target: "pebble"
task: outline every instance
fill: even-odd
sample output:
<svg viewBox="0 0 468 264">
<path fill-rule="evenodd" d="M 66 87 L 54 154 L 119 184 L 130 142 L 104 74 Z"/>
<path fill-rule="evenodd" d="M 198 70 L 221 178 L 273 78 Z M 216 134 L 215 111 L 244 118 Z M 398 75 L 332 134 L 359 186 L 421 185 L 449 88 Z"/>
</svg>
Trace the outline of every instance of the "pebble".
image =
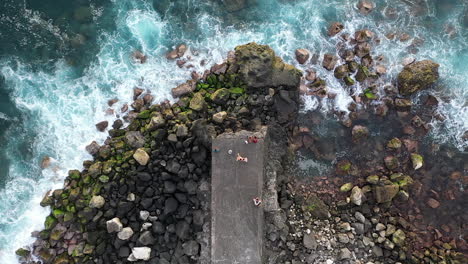
<svg viewBox="0 0 468 264">
<path fill-rule="evenodd" d="M 362 223 L 365 223 L 366 218 L 364 216 L 361 212 L 357 211 L 356 210 L 354 217 L 355 215 L 356 220 L 357 220 Z"/>
</svg>

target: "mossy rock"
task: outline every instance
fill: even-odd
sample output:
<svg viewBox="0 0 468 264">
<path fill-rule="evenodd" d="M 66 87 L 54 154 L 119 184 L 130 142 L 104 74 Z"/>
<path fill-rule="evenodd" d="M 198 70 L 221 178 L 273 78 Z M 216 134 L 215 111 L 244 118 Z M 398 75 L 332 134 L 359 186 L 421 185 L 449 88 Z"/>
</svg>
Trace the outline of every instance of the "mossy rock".
<svg viewBox="0 0 468 264">
<path fill-rule="evenodd" d="M 245 92 L 245 90 L 243 88 L 239 87 L 232 87 L 234 88 L 230 88 L 229 91 L 231 94 L 240 95 L 244 94 Z"/>
<path fill-rule="evenodd" d="M 74 218 L 74 214 L 71 212 L 67 212 L 64 214 L 63 221 L 66 223 L 72 221 Z"/>
<path fill-rule="evenodd" d="M 276 56 L 274 51 L 268 45 L 261 45 L 254 42 L 235 47 L 236 62 L 229 68 L 236 68 L 242 81 L 250 88 L 271 87 L 285 86 L 286 87 L 298 87 L 302 73 L 292 65 L 286 64 L 280 58 Z"/>
<path fill-rule="evenodd" d="M 423 157 L 420 155 L 415 153 L 411 153 L 411 159 L 413 167 L 413 169 L 417 170 L 423 166 Z"/>
<path fill-rule="evenodd" d="M 93 254 L 95 247 L 95 246 L 88 244 L 86 244 L 83 250 L 83 253 L 87 255 L 89 255 Z"/>
<path fill-rule="evenodd" d="M 48 217 L 47 215 L 44 225 L 46 230 L 49 230 L 53 228 L 57 223 L 58 222 L 56 218 L 51 215 L 49 215 Z"/>
<path fill-rule="evenodd" d="M 210 99 L 216 104 L 221 105 L 226 103 L 230 96 L 230 92 L 229 90 L 225 88 L 222 88 L 217 90 L 211 95 Z"/>
<path fill-rule="evenodd" d="M 438 69 L 440 65 L 430 60 L 422 60 L 424 61 L 415 62 L 404 67 L 402 71 L 398 74 L 398 86 L 399 90 L 402 95 L 409 95 L 420 90 L 426 89 L 437 81 L 439 77 Z"/>
<path fill-rule="evenodd" d="M 41 206 L 44 207 L 52 205 L 54 201 L 52 196 L 46 194 L 40 203 Z"/>
<path fill-rule="evenodd" d="M 401 148 L 402 144 L 401 140 L 397 138 L 395 138 L 391 139 L 387 144 L 387 147 L 391 149 L 397 149 Z"/>
<path fill-rule="evenodd" d="M 38 256 L 38 257 L 46 263 L 50 263 L 54 257 L 54 256 L 50 251 L 49 249 L 43 248 L 39 251 Z"/>
<path fill-rule="evenodd" d="M 363 82 L 368 78 L 370 74 L 368 68 L 360 65 L 358 68 L 358 70 L 355 76 L 355 79 L 359 82 Z"/>
<path fill-rule="evenodd" d="M 392 236 L 392 242 L 396 245 L 401 247 L 402 245 L 403 247 L 406 237 L 406 236 L 403 230 L 399 229 L 395 231 Z"/>
<path fill-rule="evenodd" d="M 369 184 L 375 185 L 378 184 L 379 180 L 379 176 L 377 175 L 371 175 L 367 177 L 366 180 Z"/>
<path fill-rule="evenodd" d="M 70 259 L 69 258 L 66 253 L 61 254 L 60 256 L 56 257 L 53 263 L 54 264 L 68 264 L 72 263 Z"/>
<path fill-rule="evenodd" d="M 30 256 L 31 255 L 31 251 L 28 250 L 23 248 L 20 248 L 15 251 L 15 254 L 21 258 L 26 259 L 28 259 Z"/>
<path fill-rule="evenodd" d="M 359 64 L 356 62 L 354 61 L 352 61 L 348 63 L 348 69 L 349 71 L 354 73 L 355 72 L 359 69 Z"/>
<path fill-rule="evenodd" d="M 146 119 L 150 118 L 152 112 L 149 110 L 145 110 L 141 112 L 137 115 L 138 120 L 139 119 Z"/>
<path fill-rule="evenodd" d="M 99 162 L 96 162 L 89 167 L 88 172 L 91 177 L 96 177 L 102 173 L 102 163 L 98 161 Z"/>
<path fill-rule="evenodd" d="M 349 76 L 347 76 L 343 78 L 343 80 L 347 86 L 351 86 L 355 84 L 355 80 L 351 77 Z"/>
<path fill-rule="evenodd" d="M 342 65 L 340 65 L 335 68 L 334 73 L 335 78 L 339 79 L 343 79 L 344 78 L 348 75 L 349 71 L 348 65 L 344 64 Z"/>
<path fill-rule="evenodd" d="M 204 98 L 202 94 L 200 93 L 195 93 L 192 99 L 191 99 L 189 107 L 193 110 L 198 112 L 202 111 L 206 109 L 206 103 Z"/>
<path fill-rule="evenodd" d="M 303 200 L 301 207 L 304 212 L 308 212 L 313 217 L 320 219 L 328 219 L 330 216 L 329 208 L 328 207 L 324 202 L 314 195 L 313 195 L 309 197 L 304 201 Z"/>
<path fill-rule="evenodd" d="M 98 178 L 100 182 L 105 183 L 109 182 L 109 176 L 105 175 L 102 175 Z"/>
<path fill-rule="evenodd" d="M 355 186 L 351 183 L 347 183 L 343 184 L 340 188 L 340 191 L 343 192 L 347 192 L 351 191 L 351 189 Z"/>
<path fill-rule="evenodd" d="M 68 172 L 68 176 L 72 179 L 80 179 L 81 174 L 79 170 L 71 170 Z"/>
<path fill-rule="evenodd" d="M 56 218 L 58 219 L 62 217 L 63 217 L 63 216 L 65 212 L 59 209 L 55 209 L 52 211 L 52 215 Z"/>
<path fill-rule="evenodd" d="M 378 98 L 376 94 L 374 93 L 373 89 L 369 88 L 368 88 L 364 90 L 364 95 L 367 99 L 372 100 L 374 100 Z"/>
</svg>

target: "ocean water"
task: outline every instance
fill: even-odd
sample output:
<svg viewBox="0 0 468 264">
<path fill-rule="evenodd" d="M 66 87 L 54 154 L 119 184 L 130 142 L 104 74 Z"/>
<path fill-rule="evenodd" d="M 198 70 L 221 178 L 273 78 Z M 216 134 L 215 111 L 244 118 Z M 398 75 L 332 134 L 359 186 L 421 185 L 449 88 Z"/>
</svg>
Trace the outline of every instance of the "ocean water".
<svg viewBox="0 0 468 264">
<path fill-rule="evenodd" d="M 157 101 L 171 98 L 170 89 L 190 78 L 191 70 L 202 72 L 213 64 L 221 62 L 228 51 L 238 45 L 253 41 L 272 46 L 279 56 L 302 69 L 315 68 L 321 78 L 326 78 L 330 90 L 338 95 L 334 101 L 305 98 L 305 110 L 318 110 L 331 113 L 336 110 L 345 111 L 352 99 L 346 89 L 337 82 L 331 73 L 316 65 L 297 65 L 294 56 L 294 49 L 305 48 L 321 56 L 328 52 L 334 52 L 339 39 L 325 36 L 329 21 L 341 21 L 345 26 L 344 32 L 349 33 L 365 28 L 372 30 L 382 41 L 374 50 L 373 55 L 383 54 L 389 71 L 387 83 L 401 70 L 401 59 L 410 56 L 420 59 L 432 59 L 440 63 L 441 80 L 433 90 L 442 101 L 439 110 L 447 119 L 443 122 L 435 122 L 431 140 L 452 145 L 463 151 L 468 147 L 468 142 L 462 138 L 468 127 L 468 6 L 465 0 L 375 0 L 376 8 L 368 17 L 358 13 L 355 0 L 264 0 L 248 1 L 252 5 L 238 12 L 227 12 L 219 0 L 165 0 L 143 1 L 119 0 L 98 1 L 76 0 L 70 5 L 69 1 L 49 0 L 37 1 L 3 0 L 0 6 L 0 264 L 17 264 L 14 249 L 32 243 L 31 232 L 42 228 L 47 209 L 39 207 L 39 203 L 46 191 L 61 187 L 68 170 L 82 167 L 82 161 L 91 158 L 85 151 L 85 146 L 94 140 L 101 144 L 107 135 L 96 131 L 94 124 L 104 120 L 113 121 L 124 104 L 131 102 L 133 87 L 140 87 L 150 91 Z M 190 47 L 185 57 L 194 68 L 179 68 L 174 62 L 165 60 L 165 53 L 180 42 Z M 136 64 L 130 56 L 136 49 L 149 56 L 146 64 Z M 409 34 L 412 38 L 405 42 L 387 39 L 385 35 L 392 32 Z M 115 114 L 106 114 L 108 99 L 118 98 L 119 102 L 114 105 Z M 41 170 L 40 163 L 45 156 L 52 157 L 52 166 Z M 424 40 L 419 47 L 410 46 L 415 37 Z M 313 166 L 312 161 L 304 161 L 304 166 Z"/>
</svg>

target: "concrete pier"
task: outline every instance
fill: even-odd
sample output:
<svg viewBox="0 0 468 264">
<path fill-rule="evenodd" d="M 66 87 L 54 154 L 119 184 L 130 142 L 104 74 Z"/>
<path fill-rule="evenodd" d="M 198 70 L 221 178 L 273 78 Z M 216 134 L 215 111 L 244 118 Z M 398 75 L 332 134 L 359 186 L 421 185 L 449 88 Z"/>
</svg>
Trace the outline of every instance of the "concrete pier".
<svg viewBox="0 0 468 264">
<path fill-rule="evenodd" d="M 265 142 L 266 128 L 259 132 L 255 133 L 244 131 L 236 133 L 222 134 L 212 141 L 212 191 L 211 206 L 212 218 L 211 241 L 211 258 L 213 264 L 262 264 L 263 233 L 263 223 L 264 219 L 262 206 L 255 206 L 252 200 L 256 197 L 262 197 L 264 170 L 264 158 L 267 144 Z M 260 137 L 258 143 L 245 144 L 248 137 L 254 135 Z M 248 162 L 236 161 L 237 153 L 248 158 Z M 229 150 L 233 151 L 229 155 Z"/>
</svg>

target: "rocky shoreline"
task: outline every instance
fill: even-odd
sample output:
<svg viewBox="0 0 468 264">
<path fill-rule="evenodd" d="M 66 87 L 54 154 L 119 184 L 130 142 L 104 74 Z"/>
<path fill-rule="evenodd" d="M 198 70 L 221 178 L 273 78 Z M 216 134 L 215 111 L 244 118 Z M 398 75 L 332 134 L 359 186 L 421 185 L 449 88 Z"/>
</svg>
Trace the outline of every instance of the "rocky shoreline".
<svg viewBox="0 0 468 264">
<path fill-rule="evenodd" d="M 420 245 L 421 234 L 416 232 L 408 210 L 423 195 L 413 194 L 423 185 L 427 159 L 419 153 L 418 144 L 430 129 L 428 122 L 434 115 L 432 109 L 437 100 L 428 95 L 423 106 L 413 105 L 409 96 L 432 85 L 438 78 L 438 65 L 431 61 L 410 62 L 401 72 L 395 86 L 386 87 L 384 97 L 380 79 L 387 72 L 378 59 L 370 56 L 371 44 L 376 41 L 369 30 L 360 30 L 353 37 L 341 35 L 344 44 L 338 52 L 341 57 L 326 53 L 322 65 L 352 89 L 357 82 L 366 87 L 361 95 L 355 97 L 356 104 L 350 105 L 349 113 L 337 113 L 343 124 L 340 137 L 348 144 L 348 158 L 335 157 L 336 149 L 328 150 L 314 133 L 314 125 L 322 121 L 309 114 L 299 114 L 301 95 L 334 98 L 327 90 L 325 82 L 311 69 L 303 77 L 300 71 L 284 62 L 267 46 L 250 43 L 236 48 L 223 64 L 215 65 L 202 76 L 194 73 L 192 79 L 172 90 L 173 95 L 180 98 L 176 103 L 165 102 L 152 105 L 152 96 L 139 88 L 134 88 L 134 103 L 122 110 L 124 117 L 115 121 L 109 129 L 107 123 L 97 123 L 97 130 L 109 132 L 109 137 L 101 147 L 95 141 L 86 148 L 95 159 L 83 163 L 85 169 L 70 171 L 63 188 L 47 193 L 40 205 L 51 207 L 51 214 L 45 219 L 45 229 L 34 233 L 36 240 L 31 249 L 19 249 L 17 253 L 23 263 L 210 263 L 210 179 L 211 139 L 222 133 L 243 130 L 255 131 L 267 124 L 270 128 L 270 148 L 267 165 L 263 208 L 265 212 L 265 263 L 463 263 L 467 249 L 465 240 L 447 239 L 443 235 L 431 244 Z M 335 171 L 328 178 L 301 177 L 296 168 L 296 153 L 312 153 L 315 157 L 337 161 Z M 384 142 L 370 134 L 368 126 L 378 122 L 393 126 L 396 119 L 404 134 Z M 307 50 L 299 49 L 295 52 L 299 64 L 311 63 L 314 58 Z M 182 45 L 167 55 L 169 59 L 178 59 L 185 49 Z M 338 35 L 343 26 L 335 22 L 329 29 L 329 36 Z M 430 207 L 440 207 L 439 199 L 423 197 Z M 456 180 L 467 181 L 461 174 Z M 143 63 L 144 55 L 138 54 L 139 60 Z M 454 194 L 459 200 L 464 194 Z"/>
</svg>

